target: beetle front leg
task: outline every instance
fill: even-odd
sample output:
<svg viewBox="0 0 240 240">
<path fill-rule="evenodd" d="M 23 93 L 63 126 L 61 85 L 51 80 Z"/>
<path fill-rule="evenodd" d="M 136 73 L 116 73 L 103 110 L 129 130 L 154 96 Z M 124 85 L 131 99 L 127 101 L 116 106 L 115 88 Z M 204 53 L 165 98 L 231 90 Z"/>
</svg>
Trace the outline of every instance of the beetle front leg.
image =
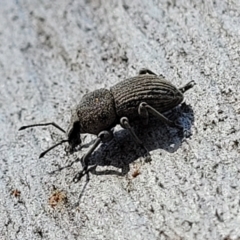
<svg viewBox="0 0 240 240">
<path fill-rule="evenodd" d="M 142 117 L 143 124 L 147 124 L 148 122 L 149 117 L 148 113 L 150 113 L 157 117 L 159 119 L 163 122 L 172 127 L 176 127 L 180 129 L 182 129 L 182 127 L 174 122 L 165 117 L 165 116 L 149 105 L 145 102 L 141 102 L 143 103 L 140 103 L 138 110 L 139 115 Z"/>
<path fill-rule="evenodd" d="M 73 179 L 73 183 L 74 181 L 75 183 L 81 180 L 82 177 L 87 174 L 94 168 L 96 168 L 97 165 L 96 164 L 89 168 L 89 158 L 92 153 L 98 146 L 101 142 L 106 142 L 110 141 L 113 137 L 113 136 L 112 132 L 108 131 L 105 130 L 105 131 L 100 132 L 97 137 L 94 143 L 87 153 L 83 156 L 82 163 L 83 161 L 84 166 L 83 170 L 78 173 Z"/>
<path fill-rule="evenodd" d="M 158 74 L 156 74 L 152 71 L 146 68 L 142 68 L 144 69 L 140 69 L 139 74 L 140 75 L 149 74 L 158 76 L 156 75 Z"/>
</svg>

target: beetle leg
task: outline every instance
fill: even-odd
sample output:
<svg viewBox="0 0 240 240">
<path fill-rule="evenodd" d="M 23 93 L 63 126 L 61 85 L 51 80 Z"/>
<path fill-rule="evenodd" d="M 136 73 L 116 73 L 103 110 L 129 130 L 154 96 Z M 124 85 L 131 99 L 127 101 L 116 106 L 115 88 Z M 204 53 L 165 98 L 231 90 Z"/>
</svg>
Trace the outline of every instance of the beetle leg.
<svg viewBox="0 0 240 240">
<path fill-rule="evenodd" d="M 182 129 L 182 126 L 181 126 L 165 117 L 165 116 L 149 105 L 145 102 L 141 102 L 138 108 L 138 111 L 139 115 L 143 118 L 143 122 L 145 125 L 148 121 L 148 113 L 150 113 L 157 117 L 159 119 L 163 122 L 172 127 L 176 127 L 180 129 Z"/>
<path fill-rule="evenodd" d="M 193 81 L 191 81 L 185 85 L 183 87 L 179 88 L 179 91 L 183 93 L 190 89 L 196 84 L 195 81 L 191 80 Z"/>
<path fill-rule="evenodd" d="M 143 145 L 142 141 L 139 139 L 131 127 L 129 123 L 129 121 L 127 117 L 122 117 L 120 120 L 120 124 L 122 128 L 127 129 L 128 129 L 133 138 L 136 143 L 137 144 L 141 146 Z"/>
<path fill-rule="evenodd" d="M 96 168 L 97 165 L 96 164 L 89 168 L 89 158 L 92 153 L 98 146 L 101 142 L 106 142 L 110 141 L 113 137 L 113 136 L 112 132 L 108 131 L 104 130 L 106 131 L 101 131 L 98 135 L 94 143 L 86 154 L 83 156 L 82 161 L 84 165 L 83 170 L 78 173 L 73 179 L 73 180 L 75 183 L 79 181 L 83 176 L 87 174 L 94 168 Z"/>
<path fill-rule="evenodd" d="M 129 122 L 129 119 L 126 117 L 122 117 L 120 120 L 120 124 L 122 127 L 123 128 L 129 130 L 129 131 L 132 136 L 135 143 L 141 147 L 146 151 L 146 156 L 145 154 L 146 160 L 147 161 L 151 161 L 149 160 L 150 158 L 150 154 L 147 148 L 143 145 L 142 141 L 138 138 L 131 126 Z"/>
<path fill-rule="evenodd" d="M 147 125 L 149 121 L 149 114 L 148 110 L 144 105 L 144 103 L 141 103 L 138 108 L 138 113 L 141 118 L 142 123 L 145 125 Z"/>
<path fill-rule="evenodd" d="M 156 74 L 152 71 L 146 68 L 142 68 L 144 69 L 140 69 L 139 74 L 140 75 L 147 74 L 156 75 L 157 77 L 157 74 Z"/>
</svg>

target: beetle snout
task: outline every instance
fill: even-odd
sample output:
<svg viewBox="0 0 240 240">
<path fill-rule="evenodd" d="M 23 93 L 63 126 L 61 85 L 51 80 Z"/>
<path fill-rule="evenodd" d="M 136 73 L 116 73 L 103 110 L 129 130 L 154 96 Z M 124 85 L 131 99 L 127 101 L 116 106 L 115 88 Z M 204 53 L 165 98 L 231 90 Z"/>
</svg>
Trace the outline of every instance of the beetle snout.
<svg viewBox="0 0 240 240">
<path fill-rule="evenodd" d="M 68 140 L 69 146 L 69 152 L 71 153 L 75 151 L 78 151 L 81 147 L 81 143 L 80 134 L 78 138 L 75 138 Z"/>
<path fill-rule="evenodd" d="M 72 152 L 76 150 L 80 145 L 81 144 L 80 131 L 80 126 L 79 121 L 77 121 L 73 123 L 71 128 L 68 134 L 69 151 Z"/>
</svg>

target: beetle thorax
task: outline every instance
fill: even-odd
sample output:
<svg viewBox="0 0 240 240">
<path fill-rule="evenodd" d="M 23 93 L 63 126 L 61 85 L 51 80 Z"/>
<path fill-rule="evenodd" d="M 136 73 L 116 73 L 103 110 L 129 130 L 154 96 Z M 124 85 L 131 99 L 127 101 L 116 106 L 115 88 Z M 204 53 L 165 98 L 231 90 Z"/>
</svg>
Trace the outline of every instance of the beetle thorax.
<svg viewBox="0 0 240 240">
<path fill-rule="evenodd" d="M 114 99 L 111 92 L 106 89 L 101 89 L 94 91 L 84 95 L 76 110 L 76 113 L 80 123 L 81 133 L 86 133 L 97 134 L 103 130 L 107 130 L 114 126 L 116 121 L 117 116 L 116 115 Z"/>
</svg>

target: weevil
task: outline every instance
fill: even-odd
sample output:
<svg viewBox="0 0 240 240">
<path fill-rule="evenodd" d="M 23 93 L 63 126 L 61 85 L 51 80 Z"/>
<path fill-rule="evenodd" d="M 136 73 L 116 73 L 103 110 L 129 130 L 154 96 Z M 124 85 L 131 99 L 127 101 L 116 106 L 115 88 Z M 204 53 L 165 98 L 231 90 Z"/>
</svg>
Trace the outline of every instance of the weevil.
<svg viewBox="0 0 240 240">
<path fill-rule="evenodd" d="M 113 137 L 112 129 L 119 123 L 123 129 L 128 129 L 133 139 L 137 145 L 144 147 L 142 142 L 137 136 L 131 127 L 130 123 L 140 118 L 144 125 L 148 125 L 149 114 L 153 115 L 163 122 L 170 126 L 182 129 L 180 125 L 161 114 L 172 109 L 181 103 L 184 98 L 183 94 L 195 85 L 195 81 L 191 81 L 181 88 L 177 88 L 165 79 L 162 75 L 158 75 L 148 69 L 142 69 L 137 76 L 122 81 L 109 89 L 102 88 L 86 94 L 82 98 L 71 117 L 71 123 L 67 132 L 67 139 L 56 144 L 40 154 L 39 158 L 43 157 L 49 151 L 59 145 L 68 142 L 70 151 L 74 151 L 77 147 L 81 146 L 81 139 L 80 134 L 85 133 L 93 134 L 97 136 L 94 143 L 82 159 L 83 165 L 83 169 L 74 177 L 73 181 L 77 182 L 92 169 L 97 165 L 89 167 L 89 158 L 92 153 L 98 146 L 102 142 L 109 142 Z M 38 124 L 23 126 L 18 130 L 39 126 L 46 126 L 51 125 L 66 133 L 63 129 L 53 122 L 48 123 Z"/>
</svg>

